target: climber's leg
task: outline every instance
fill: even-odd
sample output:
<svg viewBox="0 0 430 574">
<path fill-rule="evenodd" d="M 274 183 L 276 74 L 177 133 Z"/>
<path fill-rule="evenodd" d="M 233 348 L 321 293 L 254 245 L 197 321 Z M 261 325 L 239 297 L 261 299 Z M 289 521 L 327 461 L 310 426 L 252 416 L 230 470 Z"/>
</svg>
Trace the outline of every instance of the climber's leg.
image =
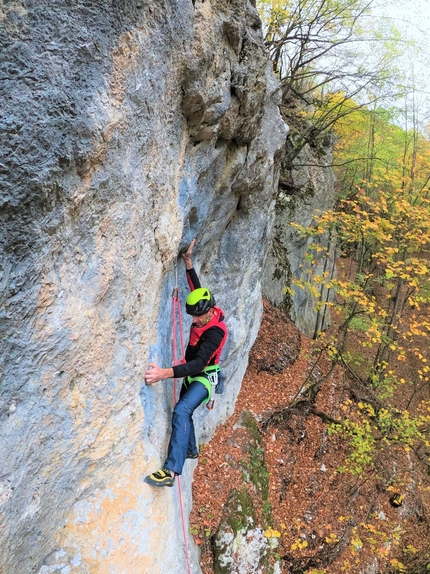
<svg viewBox="0 0 430 574">
<path fill-rule="evenodd" d="M 186 459 L 198 459 L 198 447 L 196 442 L 194 424 L 191 417 L 189 443 L 188 444 Z M 180 394 L 181 399 L 188 387 L 183 383 Z"/>
<path fill-rule="evenodd" d="M 195 432 L 193 420 L 191 417 L 190 424 L 190 429 L 188 445 L 187 449 L 186 458 L 189 458 L 194 459 L 198 458 L 198 448 L 196 442 Z"/>
<path fill-rule="evenodd" d="M 208 396 L 208 392 L 205 386 L 199 381 L 193 381 L 185 391 L 181 390 L 181 396 L 174 409 L 172 423 L 172 433 L 170 438 L 167 458 L 163 468 L 168 469 L 176 474 L 181 474 L 183 465 L 186 459 L 187 453 L 193 454 L 197 454 L 197 449 L 192 415 L 194 411 Z"/>
</svg>

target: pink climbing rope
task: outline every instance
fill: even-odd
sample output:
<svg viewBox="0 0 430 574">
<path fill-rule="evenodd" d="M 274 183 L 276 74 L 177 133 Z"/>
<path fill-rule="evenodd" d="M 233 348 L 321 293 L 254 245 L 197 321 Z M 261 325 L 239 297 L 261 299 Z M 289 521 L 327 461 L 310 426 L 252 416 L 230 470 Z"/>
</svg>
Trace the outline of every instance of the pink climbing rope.
<svg viewBox="0 0 430 574">
<path fill-rule="evenodd" d="M 184 359 L 184 344 L 182 322 L 181 308 L 178 293 L 178 288 L 174 287 L 172 294 L 172 331 L 173 353 L 173 363 L 175 366 L 181 363 Z M 188 550 L 187 537 L 183 507 L 181 483 L 179 474 L 177 478 L 179 502 L 184 543 L 188 574 L 191 574 L 191 568 Z M 181 356 L 179 360 L 177 358 L 177 332 L 178 322 L 179 324 L 179 328 L 181 352 Z M 176 405 L 178 399 L 177 394 L 177 379 L 174 378 L 174 401 Z"/>
</svg>

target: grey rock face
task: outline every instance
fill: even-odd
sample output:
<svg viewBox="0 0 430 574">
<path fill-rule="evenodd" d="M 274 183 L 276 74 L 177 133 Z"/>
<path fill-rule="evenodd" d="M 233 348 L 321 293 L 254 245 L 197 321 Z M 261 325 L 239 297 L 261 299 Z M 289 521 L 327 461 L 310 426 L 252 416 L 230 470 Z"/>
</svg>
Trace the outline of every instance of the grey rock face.
<svg viewBox="0 0 430 574">
<path fill-rule="evenodd" d="M 100 1 L 17 0 L 0 6 L 1 141 L 0 190 L 1 295 L 0 478 L 0 571 L 10 574 L 128 572 L 135 574 L 165 569 L 178 574 L 186 571 L 176 488 L 154 492 L 141 479 L 164 461 L 173 401 L 171 380 L 147 388 L 143 382 L 148 360 L 171 366 L 171 291 L 178 281 L 182 300 L 188 292 L 177 254 L 194 236 L 198 239 L 194 261 L 204 283 L 214 291 L 227 316 L 230 333 L 223 367 L 228 377 L 227 389 L 211 414 L 201 407 L 196 419 L 200 440 L 208 439 L 218 423 L 231 413 L 261 316 L 260 277 L 273 221 L 274 192 L 278 175 L 277 156 L 287 133 L 278 111 L 277 92 L 262 44 L 260 23 L 254 6 L 245 0 L 148 0 Z M 182 481 L 186 517 L 190 509 L 192 462 L 187 462 Z M 193 572 L 199 572 L 196 550 L 190 547 Z"/>
<path fill-rule="evenodd" d="M 217 573 L 239 574 L 263 574 L 268 571 L 268 565 L 265 561 L 266 555 L 269 551 L 269 544 L 261 528 L 251 528 L 249 524 L 247 528 L 242 528 L 235 535 L 231 529 L 226 529 L 218 534 L 216 543 L 219 552 L 216 563 L 216 569 Z"/>
<path fill-rule="evenodd" d="M 287 311 L 298 328 L 306 335 L 311 337 L 320 329 L 328 326 L 330 319 L 328 312 L 317 311 L 315 307 L 317 300 L 309 291 L 293 286 L 294 295 L 286 294 L 286 287 L 292 287 L 292 278 L 305 279 L 310 268 L 304 257 L 312 243 L 319 242 L 315 237 L 302 237 L 290 224 L 294 222 L 306 227 L 310 225 L 316 213 L 322 213 L 333 206 L 335 192 L 334 187 L 335 179 L 331 165 L 331 144 L 315 150 L 306 144 L 296 160 L 298 166 L 289 173 L 289 186 L 281 187 L 276 202 L 276 212 L 273 243 L 265 266 L 263 282 L 263 294 L 270 302 Z M 335 272 L 332 245 L 327 263 L 312 267 L 312 273 Z M 325 301 L 330 299 L 330 293 L 322 286 L 321 299 Z M 329 237 L 325 237 L 321 245 L 325 248 L 329 247 Z"/>
<path fill-rule="evenodd" d="M 251 412 L 244 410 L 240 415 L 233 427 L 229 440 L 241 447 L 241 459 L 235 469 L 242 473 L 242 484 L 240 489 L 234 489 L 230 492 L 222 513 L 219 527 L 213 538 L 214 562 L 213 566 L 215 574 L 275 574 L 281 569 L 272 566 L 279 543 L 279 539 L 269 526 L 272 522 L 270 507 L 268 503 L 269 490 L 268 475 L 263 452 L 263 443 L 256 420 Z M 265 509 L 257 514 L 257 507 Z"/>
</svg>

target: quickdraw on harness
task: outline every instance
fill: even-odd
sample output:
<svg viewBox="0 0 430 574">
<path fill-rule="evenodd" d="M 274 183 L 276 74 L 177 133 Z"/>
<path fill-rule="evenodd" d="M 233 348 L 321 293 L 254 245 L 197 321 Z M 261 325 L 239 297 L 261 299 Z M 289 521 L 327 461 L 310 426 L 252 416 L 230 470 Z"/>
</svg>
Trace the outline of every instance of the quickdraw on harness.
<svg viewBox="0 0 430 574">
<path fill-rule="evenodd" d="M 173 327 L 172 332 L 173 354 L 173 360 L 175 366 L 181 362 L 184 358 L 184 346 L 182 324 L 182 319 L 181 308 L 178 293 L 178 289 L 177 287 L 173 289 L 172 296 L 172 319 Z M 185 552 L 188 574 L 191 574 L 191 567 L 188 550 L 187 539 L 187 534 L 185 526 L 185 521 L 183 507 L 180 475 L 177 476 L 178 489 L 178 493 L 180 509 L 182 529 L 183 535 Z M 177 324 L 179 324 L 179 329 L 181 353 L 181 358 L 177 360 Z M 174 402 L 177 403 L 177 379 L 174 377 Z"/>
</svg>

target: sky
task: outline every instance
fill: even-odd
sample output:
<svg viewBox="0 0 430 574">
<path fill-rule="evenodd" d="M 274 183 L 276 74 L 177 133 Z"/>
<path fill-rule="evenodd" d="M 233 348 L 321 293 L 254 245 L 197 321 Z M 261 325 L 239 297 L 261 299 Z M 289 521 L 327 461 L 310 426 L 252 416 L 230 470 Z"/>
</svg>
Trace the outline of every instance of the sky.
<svg viewBox="0 0 430 574">
<path fill-rule="evenodd" d="M 430 27 L 430 0 L 392 0 L 384 4 L 376 2 L 376 9 L 381 13 L 393 19 L 394 24 L 408 33 L 418 38 L 423 37 L 423 34 L 429 33 Z"/>
<path fill-rule="evenodd" d="M 405 39 L 410 39 L 414 41 L 416 45 L 414 49 L 409 50 L 407 55 L 403 64 L 405 68 L 411 70 L 417 68 L 417 76 L 427 84 L 430 92 L 430 0 L 389 0 L 385 2 L 376 0 L 372 8 L 372 12 L 379 16 L 385 17 L 404 35 Z"/>
<path fill-rule="evenodd" d="M 376 0 L 372 6 L 372 13 L 379 17 L 385 18 L 399 30 L 404 38 L 413 41 L 414 45 L 407 47 L 405 55 L 400 59 L 398 64 L 406 77 L 416 85 L 417 91 L 415 95 L 417 107 L 420 111 L 421 121 L 421 127 L 427 131 L 430 124 L 430 0 Z"/>
</svg>

